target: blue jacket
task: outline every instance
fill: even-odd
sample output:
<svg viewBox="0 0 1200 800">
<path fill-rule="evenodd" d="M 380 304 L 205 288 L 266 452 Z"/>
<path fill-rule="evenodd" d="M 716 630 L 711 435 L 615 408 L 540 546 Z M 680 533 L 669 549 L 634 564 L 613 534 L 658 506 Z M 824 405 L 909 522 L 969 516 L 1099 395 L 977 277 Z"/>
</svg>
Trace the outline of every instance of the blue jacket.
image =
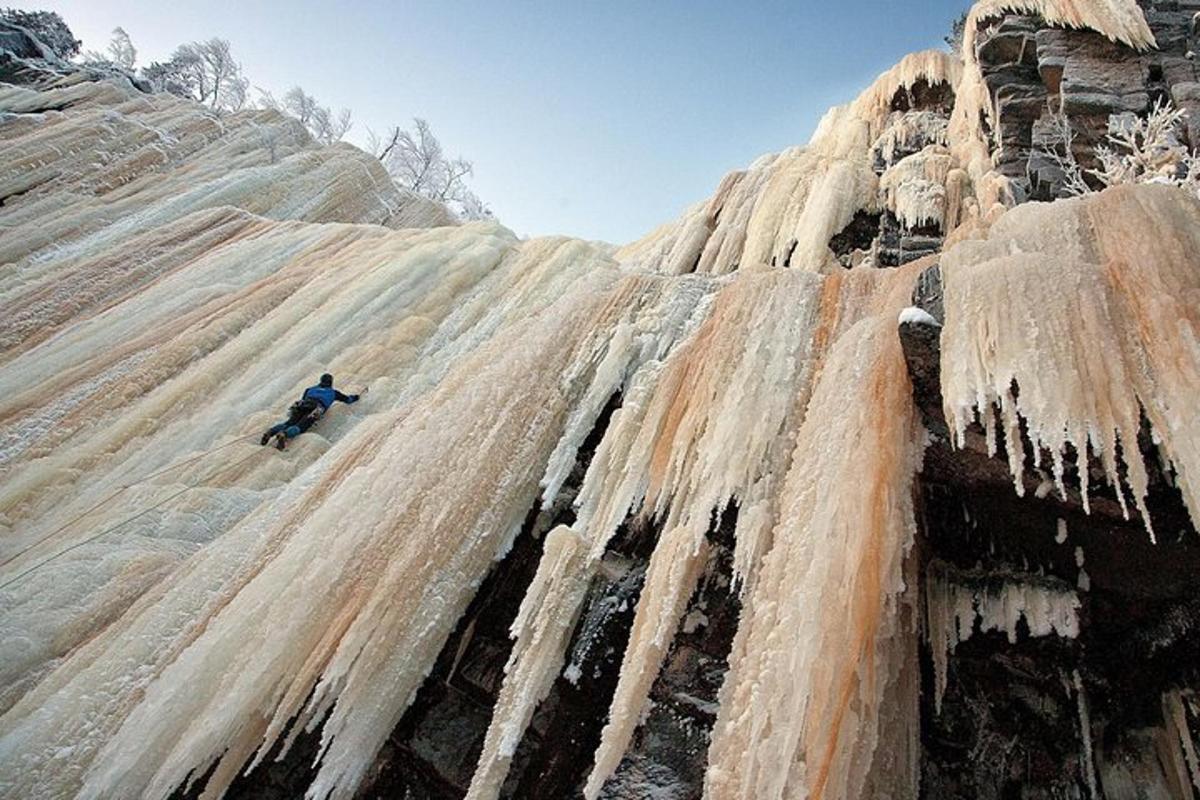
<svg viewBox="0 0 1200 800">
<path fill-rule="evenodd" d="M 323 387 L 319 385 L 307 388 L 303 394 L 303 399 L 312 399 L 316 401 L 321 405 L 323 410 L 327 410 L 336 401 L 347 403 L 353 403 L 358 400 L 358 396 L 354 395 L 348 396 L 331 387 Z"/>
</svg>

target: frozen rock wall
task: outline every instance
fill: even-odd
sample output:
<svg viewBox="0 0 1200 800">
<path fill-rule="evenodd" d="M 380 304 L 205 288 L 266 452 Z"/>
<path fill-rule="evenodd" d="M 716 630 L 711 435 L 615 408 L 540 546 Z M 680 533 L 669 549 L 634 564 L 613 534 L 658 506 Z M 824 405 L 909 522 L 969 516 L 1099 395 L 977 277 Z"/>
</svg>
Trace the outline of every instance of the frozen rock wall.
<svg viewBox="0 0 1200 800">
<path fill-rule="evenodd" d="M 457 226 L 442 208 L 396 190 L 376 162 L 350 146 L 316 147 L 295 123 L 268 111 L 216 117 L 189 103 L 86 75 L 48 73 L 0 92 L 0 796 L 16 798 L 388 796 L 773 798 L 1120 797 L 1133 785 L 1174 798 L 1195 783 L 1196 604 L 1200 361 L 1200 201 L 1174 186 L 1125 187 L 1050 205 L 1021 204 L 1037 190 L 1008 167 L 1023 158 L 1028 105 L 1005 103 L 1005 87 L 1031 79 L 1023 51 L 1009 72 L 998 69 L 1014 30 L 1040 59 L 1073 65 L 1072 37 L 1099 37 L 1124 58 L 1147 59 L 1158 41 L 1179 42 L 1180 12 L 1118 0 L 1091 2 L 978 3 L 968 19 L 965 56 L 930 51 L 907 57 L 848 105 L 830 111 L 810 145 L 760 159 L 678 220 L 620 249 L 559 238 L 520 240 L 493 222 Z M 371 386 L 361 404 L 338 407 L 282 454 L 256 442 L 297 393 L 327 369 L 348 390 Z"/>
</svg>

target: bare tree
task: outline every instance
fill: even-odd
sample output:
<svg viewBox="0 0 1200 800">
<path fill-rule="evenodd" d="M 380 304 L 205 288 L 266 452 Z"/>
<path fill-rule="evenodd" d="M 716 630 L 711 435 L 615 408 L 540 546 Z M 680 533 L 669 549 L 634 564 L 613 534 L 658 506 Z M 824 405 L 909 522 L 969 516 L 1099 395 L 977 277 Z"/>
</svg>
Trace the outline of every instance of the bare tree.
<svg viewBox="0 0 1200 800">
<path fill-rule="evenodd" d="M 382 162 L 386 162 L 392 150 L 396 146 L 400 131 L 397 126 L 389 131 L 387 139 L 382 138 L 374 131 L 370 129 L 367 130 L 366 150 L 373 156 Z"/>
<path fill-rule="evenodd" d="M 307 94 L 300 87 L 296 86 L 289 90 L 284 96 L 282 104 L 284 110 L 296 118 L 307 127 L 311 125 L 319 107 L 315 97 Z"/>
<path fill-rule="evenodd" d="M 108 53 L 113 64 L 124 70 L 132 70 L 136 64 L 137 52 L 129 35 L 122 27 L 118 26 L 113 31 L 112 38 L 108 46 Z"/>
<path fill-rule="evenodd" d="M 466 220 L 479 220 L 494 219 L 494 214 L 490 208 L 473 192 L 468 190 L 463 198 L 459 201 L 459 216 Z"/>
<path fill-rule="evenodd" d="M 85 65 L 91 65 L 115 68 L 128 72 L 132 71 L 136 62 L 137 51 L 126 31 L 120 27 L 116 27 L 105 53 L 92 50 L 85 51 L 80 58 Z"/>
<path fill-rule="evenodd" d="M 965 11 L 952 23 L 951 33 L 944 38 L 944 40 L 951 51 L 956 54 L 961 54 L 967 20 L 969 12 Z"/>
<path fill-rule="evenodd" d="M 259 104 L 265 108 L 272 108 L 294 117 L 301 122 L 314 138 L 324 144 L 331 144 L 344 138 L 352 127 L 352 115 L 350 110 L 345 108 L 335 114 L 327 107 L 321 105 L 316 98 L 308 94 L 300 87 L 296 86 L 289 90 L 284 96 L 282 101 L 277 100 L 271 93 L 261 90 Z"/>
<path fill-rule="evenodd" d="M 474 219 L 490 217 L 492 213 L 466 185 L 466 178 L 473 174 L 473 164 L 462 157 L 448 158 L 427 120 L 416 118 L 412 131 L 394 127 L 383 139 L 369 132 L 368 149 L 380 160 L 396 182 L 401 186 L 423 196 L 446 204 L 465 218 Z"/>
<path fill-rule="evenodd" d="M 179 46 L 167 62 L 151 64 L 143 73 L 156 89 L 191 98 L 218 111 L 237 111 L 245 106 L 249 81 L 243 76 L 241 66 L 233 56 L 229 42 L 218 37 L 201 42 L 187 43 Z"/>
<path fill-rule="evenodd" d="M 342 140 L 353 126 L 351 110 L 345 108 L 341 109 L 335 116 L 326 109 L 322 108 L 323 113 L 318 120 L 318 138 L 329 143 Z"/>
</svg>

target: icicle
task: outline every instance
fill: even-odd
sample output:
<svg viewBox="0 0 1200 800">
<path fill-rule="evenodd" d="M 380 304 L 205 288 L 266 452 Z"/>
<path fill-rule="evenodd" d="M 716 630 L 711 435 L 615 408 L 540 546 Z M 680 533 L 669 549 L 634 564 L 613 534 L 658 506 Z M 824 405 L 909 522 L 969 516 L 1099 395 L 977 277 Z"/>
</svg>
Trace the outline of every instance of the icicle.
<svg viewBox="0 0 1200 800">
<path fill-rule="evenodd" d="M 932 224 L 944 229 L 948 216 L 948 200 L 946 187 L 949 174 L 955 163 L 954 158 L 942 146 L 932 145 L 918 153 L 905 158 L 890 168 L 880 179 L 880 190 L 883 195 L 885 206 L 894 213 L 905 227 L 913 229 Z"/>
<path fill-rule="evenodd" d="M 538 703 L 549 691 L 562 666 L 565 648 L 591 577 L 587 564 L 587 546 L 582 537 L 570 528 L 561 526 L 547 535 L 542 559 L 512 627 L 512 634 L 516 644 L 505 668 L 506 677 L 496 704 L 493 721 L 485 740 L 479 769 L 473 778 L 466 797 L 470 800 L 497 796 L 511 760 Z M 546 613 L 556 609 L 567 609 L 567 614 Z M 570 596 L 576 602 L 563 602 L 559 597 Z"/>
<path fill-rule="evenodd" d="M 1198 759 L 1196 747 L 1188 722 L 1187 712 L 1184 706 L 1181 693 L 1176 689 L 1163 694 L 1163 716 L 1168 728 L 1177 738 L 1186 763 L 1187 773 L 1194 790 L 1200 791 L 1200 759 Z"/>
<path fill-rule="evenodd" d="M 856 798 L 879 764 L 873 754 L 900 752 L 907 744 L 880 740 L 883 699 L 899 676 L 891 656 L 912 632 L 897 629 L 898 598 L 904 587 L 901 566 L 913 534 L 909 482 L 919 463 L 922 439 L 908 397 L 909 388 L 894 322 L 903 300 L 881 318 L 865 320 L 842 334 L 824 367 L 801 430 L 783 491 L 785 499 L 773 543 L 747 599 L 722 692 L 706 778 L 706 796 L 777 798 L 803 794 Z M 915 795 L 915 775 L 891 775 L 896 796 Z"/>
<path fill-rule="evenodd" d="M 672 530 L 662 537 L 652 556 L 620 672 L 620 679 L 610 708 L 608 721 L 601 733 L 601 742 L 595 754 L 595 762 L 584 789 L 584 796 L 589 800 L 595 800 L 607 779 L 614 773 L 642 716 L 643 708 L 651 686 L 657 676 L 689 599 L 694 591 L 707 559 L 708 551 L 703 529 L 689 530 L 681 527 Z"/>
<path fill-rule="evenodd" d="M 1200 474 L 1200 430 L 1180 413 L 1200 389 L 1200 311 L 1180 299 L 1200 288 L 1200 276 L 1184 254 L 1200 246 L 1200 205 L 1185 193 L 1156 187 L 1123 187 L 1084 199 L 1016 208 L 994 224 L 987 241 L 963 242 L 943 257 L 947 317 L 942 339 L 944 411 L 958 442 L 976 412 L 987 421 L 997 406 L 1005 420 L 1007 450 L 1018 493 L 1022 488 L 1024 448 L 1018 435 L 1018 420 L 1025 419 L 1035 451 L 1045 447 L 1054 457 L 1054 480 L 1064 494 L 1062 453 L 1070 444 L 1079 455 L 1078 467 L 1085 498 L 1089 444 L 1099 459 L 1111 485 L 1118 486 L 1117 449 L 1124 455 L 1128 486 L 1150 532 L 1154 533 L 1144 505 L 1149 479 L 1137 444 L 1143 410 L 1151 423 L 1164 454 L 1180 476 L 1180 486 L 1193 517 L 1200 516 L 1200 494 L 1190 475 Z M 1046 293 L 1047 281 L 1055 281 L 1065 290 Z M 1010 393 L 1014 383 L 1020 387 L 1019 400 Z"/>
<path fill-rule="evenodd" d="M 925 584 L 926 634 L 934 660 L 935 690 L 934 696 L 935 708 L 939 713 L 947 684 L 948 659 L 958 645 L 974 636 L 977 621 L 979 632 L 999 631 L 1006 634 L 1010 642 L 1016 643 L 1020 619 L 1025 619 L 1031 637 L 1057 636 L 1074 639 L 1079 633 L 1078 610 L 1081 604 L 1073 591 L 1024 583 L 1005 582 L 998 592 L 989 588 L 973 588 L 943 571 L 934 570 L 927 575 Z"/>
<path fill-rule="evenodd" d="M 859 313 L 841 310 L 843 285 L 848 298 L 871 296 L 860 284 L 868 279 L 827 280 L 791 270 L 764 274 L 744 274 L 722 287 L 706 312 L 708 318 L 663 362 L 648 362 L 632 376 L 623 407 L 614 416 L 579 492 L 577 529 L 590 543 L 590 560 L 600 559 L 610 538 L 631 511 L 659 518 L 674 533 L 659 545 L 682 559 L 680 547 L 693 553 L 682 562 L 695 566 L 704 548 L 699 544 L 713 517 L 737 497 L 746 496 L 754 509 L 738 526 L 735 565 L 745 565 L 747 580 L 756 569 L 764 531 L 774 518 L 771 475 L 786 465 L 794 432 L 807 402 L 820 344 L 836 334 L 836 326 Z M 667 576 L 666 598 L 657 596 L 654 582 L 648 586 L 650 600 L 639 606 L 638 630 L 654 631 L 650 639 L 636 638 L 628 654 L 631 672 L 623 679 L 608 736 L 599 756 L 595 791 L 619 760 L 661 659 L 678 625 L 677 603 L 686 602 L 685 583 Z M 480 797 L 492 796 L 503 765 L 486 751 L 477 771 L 494 777 L 481 783 Z M 551 598 L 542 613 L 552 616 L 577 613 L 580 594 Z M 912 277 L 899 273 L 873 281 L 896 294 Z M 657 576 L 679 567 L 667 556 L 656 556 Z M 512 681 L 527 681 L 522 665 L 515 666 Z M 509 716 L 506 710 L 493 719 L 493 729 Z"/>
<path fill-rule="evenodd" d="M 1077 701 L 1077 707 L 1080 730 L 1080 737 L 1083 749 L 1082 758 L 1085 781 L 1088 788 L 1090 800 L 1097 800 L 1101 797 L 1097 783 L 1096 765 L 1094 760 L 1090 719 L 1085 691 L 1080 673 L 1077 668 L 1073 673 L 1073 684 Z"/>
<path fill-rule="evenodd" d="M 946 145 L 948 121 L 943 114 L 929 111 L 911 111 L 907 112 L 893 112 L 883 133 L 873 147 L 873 151 L 887 164 L 895 164 L 897 153 L 911 148 L 916 150 L 915 144 L 925 145 L 930 144 Z"/>
</svg>

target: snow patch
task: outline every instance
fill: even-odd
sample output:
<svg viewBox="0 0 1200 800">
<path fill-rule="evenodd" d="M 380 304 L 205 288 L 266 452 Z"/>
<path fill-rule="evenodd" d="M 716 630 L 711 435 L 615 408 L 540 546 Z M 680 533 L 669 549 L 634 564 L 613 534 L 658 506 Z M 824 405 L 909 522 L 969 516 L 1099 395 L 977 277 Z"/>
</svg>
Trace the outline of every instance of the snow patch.
<svg viewBox="0 0 1200 800">
<path fill-rule="evenodd" d="M 913 306 L 909 306 L 901 311 L 899 315 L 898 321 L 900 325 L 908 324 L 935 327 L 943 327 L 932 315 L 923 309 Z"/>
</svg>

